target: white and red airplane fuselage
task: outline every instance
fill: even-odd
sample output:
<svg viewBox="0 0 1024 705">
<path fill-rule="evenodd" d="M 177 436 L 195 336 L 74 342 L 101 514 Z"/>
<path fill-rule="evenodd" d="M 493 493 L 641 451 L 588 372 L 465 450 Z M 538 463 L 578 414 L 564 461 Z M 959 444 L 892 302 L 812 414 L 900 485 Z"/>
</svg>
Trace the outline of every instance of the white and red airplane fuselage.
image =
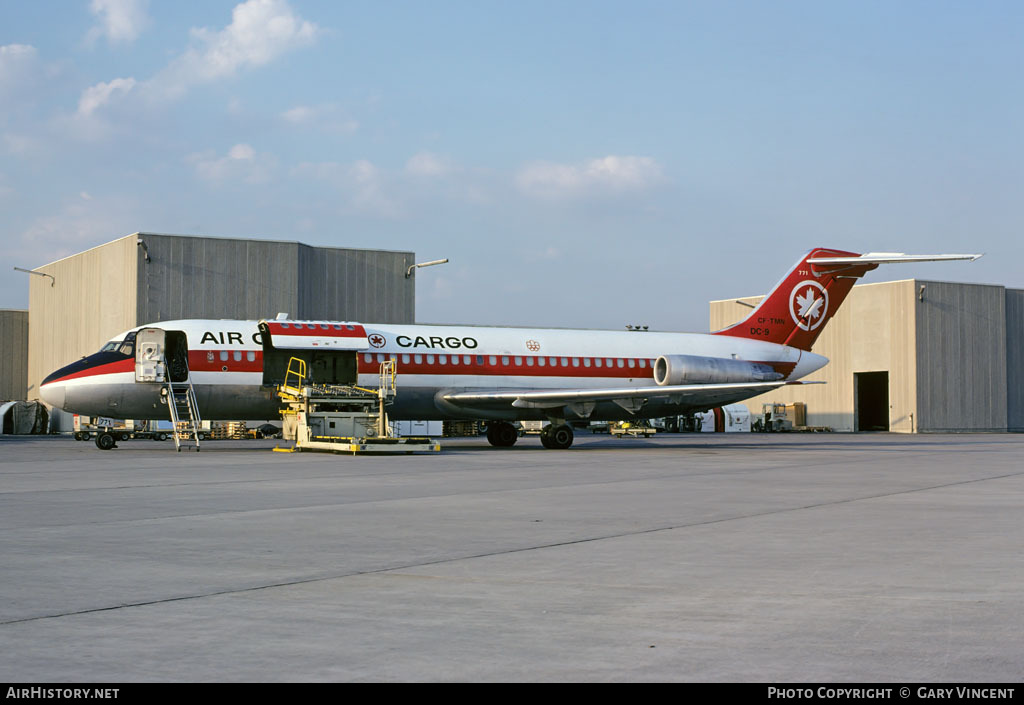
<svg viewBox="0 0 1024 705">
<path fill-rule="evenodd" d="M 264 369 L 264 354 L 278 344 L 343 345 L 355 356 L 359 386 L 377 387 L 381 361 L 396 359 L 398 392 L 387 412 L 392 419 L 487 419 L 499 422 L 539 418 L 565 430 L 572 421 L 648 418 L 703 410 L 749 398 L 784 384 L 795 383 L 829 362 L 809 349 L 859 277 L 883 263 L 975 258 L 979 255 L 905 255 L 893 253 L 858 254 L 817 248 L 802 257 L 745 320 L 713 334 L 433 325 L 365 324 L 324 321 L 263 321 L 262 326 L 273 339 L 264 347 L 259 321 L 172 320 L 134 329 L 110 341 L 101 351 L 49 374 L 40 387 L 42 398 L 53 406 L 92 416 L 160 420 L 168 416 L 160 385 L 140 380 L 133 342 L 139 330 L 155 328 L 174 333 L 187 366 L 203 418 L 248 420 L 276 418 L 281 405 Z M 510 444 L 494 437 L 495 445 Z"/>
<path fill-rule="evenodd" d="M 674 351 L 693 356 L 754 361 L 776 370 L 784 380 L 797 380 L 827 364 L 827 358 L 791 347 L 742 338 L 701 334 L 430 325 L 364 325 L 370 346 L 357 354 L 358 385 L 373 388 L 378 385 L 380 365 L 389 356 L 397 361 L 398 393 L 388 413 L 392 419 L 454 419 L 458 418 L 545 419 L 540 408 L 487 408 L 479 404 L 468 406 L 446 401 L 444 395 L 453 392 L 516 390 L 575 390 L 654 387 L 654 361 Z M 183 332 L 188 340 L 188 365 L 204 419 L 265 419 L 277 417 L 281 405 L 272 387 L 263 385 L 263 352 L 257 321 L 205 320 L 179 320 L 138 327 L 113 339 L 102 350 L 48 376 L 41 387 L 44 400 L 53 405 L 87 415 L 140 419 L 163 419 L 168 416 L 157 385 L 137 383 L 132 333 L 148 326 Z M 594 419 L 629 417 L 622 407 L 610 401 L 599 404 L 589 416 Z M 323 324 L 298 322 L 291 325 L 319 326 Z M 657 405 L 671 411 L 671 402 Z"/>
</svg>

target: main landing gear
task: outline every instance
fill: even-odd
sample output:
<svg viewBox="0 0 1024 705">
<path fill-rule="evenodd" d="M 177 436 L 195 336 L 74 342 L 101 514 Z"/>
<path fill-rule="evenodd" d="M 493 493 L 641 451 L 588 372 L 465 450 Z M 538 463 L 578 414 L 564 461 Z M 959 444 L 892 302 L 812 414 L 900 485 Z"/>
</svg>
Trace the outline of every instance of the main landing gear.
<svg viewBox="0 0 1024 705">
<path fill-rule="evenodd" d="M 540 435 L 541 442 L 544 447 L 550 449 L 568 449 L 574 441 L 574 432 L 570 425 L 564 423 L 554 422 L 544 427 Z M 512 447 L 518 439 L 518 430 L 513 424 L 505 422 L 493 422 L 488 425 L 487 434 L 488 443 L 496 447 Z"/>
<path fill-rule="evenodd" d="M 540 436 L 541 442 L 544 447 L 550 449 L 568 449 L 572 444 L 574 440 L 574 433 L 572 429 L 568 424 L 562 423 L 559 424 L 553 423 L 544 427 Z"/>
<path fill-rule="evenodd" d="M 488 441 L 492 446 L 499 447 L 510 447 L 514 445 L 518 439 L 518 429 L 513 425 L 506 422 L 493 422 L 488 425 L 487 432 L 487 437 Z"/>
</svg>

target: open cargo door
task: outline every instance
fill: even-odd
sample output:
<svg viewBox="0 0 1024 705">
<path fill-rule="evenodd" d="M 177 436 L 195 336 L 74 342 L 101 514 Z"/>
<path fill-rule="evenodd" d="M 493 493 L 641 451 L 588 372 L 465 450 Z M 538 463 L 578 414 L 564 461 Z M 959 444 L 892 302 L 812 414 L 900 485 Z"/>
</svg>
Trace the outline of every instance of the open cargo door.
<svg viewBox="0 0 1024 705">
<path fill-rule="evenodd" d="M 263 385 L 278 385 L 284 382 L 289 362 L 292 357 L 302 359 L 307 365 L 307 376 L 310 382 L 321 385 L 354 385 L 357 381 L 357 352 L 369 348 L 367 333 L 361 324 L 349 322 L 263 320 L 259 322 L 263 352 Z"/>
</svg>

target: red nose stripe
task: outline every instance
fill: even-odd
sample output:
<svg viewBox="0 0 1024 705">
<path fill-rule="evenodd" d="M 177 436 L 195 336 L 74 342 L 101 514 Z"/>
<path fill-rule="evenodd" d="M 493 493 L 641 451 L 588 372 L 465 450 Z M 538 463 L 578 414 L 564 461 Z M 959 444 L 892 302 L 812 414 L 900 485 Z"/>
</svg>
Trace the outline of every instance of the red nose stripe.
<svg viewBox="0 0 1024 705">
<path fill-rule="evenodd" d="M 108 363 L 84 369 L 51 381 L 50 383 L 63 382 L 68 380 L 117 373 L 128 372 L 134 372 L 134 360 L 131 358 Z"/>
</svg>

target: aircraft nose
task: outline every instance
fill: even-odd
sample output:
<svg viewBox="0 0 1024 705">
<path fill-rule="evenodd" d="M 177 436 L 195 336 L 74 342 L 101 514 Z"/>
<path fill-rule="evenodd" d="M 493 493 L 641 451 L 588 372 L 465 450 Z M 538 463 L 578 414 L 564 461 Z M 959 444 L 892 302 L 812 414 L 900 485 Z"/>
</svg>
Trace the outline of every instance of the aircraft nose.
<svg viewBox="0 0 1024 705">
<path fill-rule="evenodd" d="M 45 402 L 50 405 L 57 408 L 64 409 L 66 401 L 66 388 L 64 384 L 55 382 L 53 383 L 43 384 L 40 388 L 40 395 Z"/>
</svg>

